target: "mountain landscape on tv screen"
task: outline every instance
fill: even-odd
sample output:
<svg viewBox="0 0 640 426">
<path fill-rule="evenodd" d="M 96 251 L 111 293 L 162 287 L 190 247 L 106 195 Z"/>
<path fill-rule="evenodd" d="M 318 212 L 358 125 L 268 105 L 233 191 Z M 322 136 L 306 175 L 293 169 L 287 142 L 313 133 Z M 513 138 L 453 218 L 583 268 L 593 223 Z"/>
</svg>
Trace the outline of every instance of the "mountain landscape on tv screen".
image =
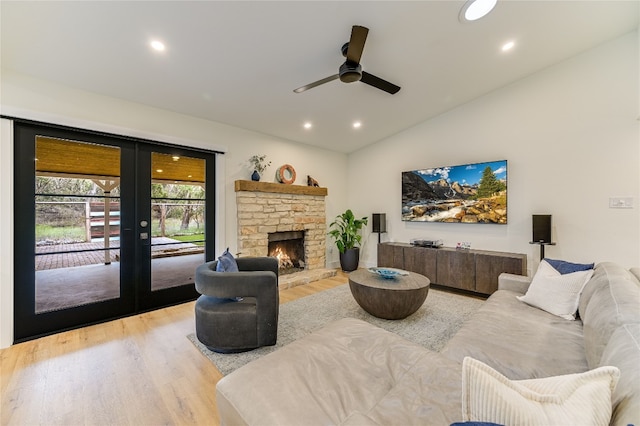
<svg viewBox="0 0 640 426">
<path fill-rule="evenodd" d="M 507 161 L 502 161 L 490 162 L 410 171 L 402 173 L 402 220 L 407 221 L 502 224 L 507 224 Z"/>
</svg>

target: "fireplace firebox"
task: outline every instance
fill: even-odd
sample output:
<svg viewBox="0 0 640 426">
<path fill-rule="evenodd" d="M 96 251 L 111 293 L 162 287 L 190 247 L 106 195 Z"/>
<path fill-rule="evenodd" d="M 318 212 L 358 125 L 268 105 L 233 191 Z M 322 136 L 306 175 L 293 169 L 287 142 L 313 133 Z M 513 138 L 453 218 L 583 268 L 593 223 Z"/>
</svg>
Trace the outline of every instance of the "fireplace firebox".
<svg viewBox="0 0 640 426">
<path fill-rule="evenodd" d="M 279 274 L 283 275 L 301 271 L 306 268 L 305 261 L 304 238 L 305 231 L 288 231 L 284 232 L 268 233 L 268 255 L 277 258 L 279 263 Z"/>
</svg>

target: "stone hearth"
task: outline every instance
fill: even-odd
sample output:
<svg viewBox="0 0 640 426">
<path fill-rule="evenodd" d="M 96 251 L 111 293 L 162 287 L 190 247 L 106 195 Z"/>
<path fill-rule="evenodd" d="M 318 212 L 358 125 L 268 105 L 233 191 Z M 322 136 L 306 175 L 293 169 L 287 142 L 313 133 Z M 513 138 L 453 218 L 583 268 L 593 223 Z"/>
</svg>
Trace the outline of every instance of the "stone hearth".
<svg viewBox="0 0 640 426">
<path fill-rule="evenodd" d="M 326 188 L 251 181 L 235 181 L 237 210 L 238 244 L 238 256 L 268 256 L 268 234 L 276 232 L 304 231 L 305 271 L 295 273 L 296 277 L 280 280 L 281 289 L 303 284 L 333 275 L 326 268 L 326 226 L 325 197 L 328 193 Z"/>
</svg>

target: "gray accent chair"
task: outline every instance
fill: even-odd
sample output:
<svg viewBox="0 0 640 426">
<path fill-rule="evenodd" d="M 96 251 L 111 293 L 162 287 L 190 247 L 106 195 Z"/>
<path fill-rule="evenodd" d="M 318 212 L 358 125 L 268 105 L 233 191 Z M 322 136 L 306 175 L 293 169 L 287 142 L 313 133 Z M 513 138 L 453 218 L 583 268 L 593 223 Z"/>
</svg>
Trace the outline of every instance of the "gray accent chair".
<svg viewBox="0 0 640 426">
<path fill-rule="evenodd" d="M 236 259 L 239 272 L 216 272 L 217 260 L 202 264 L 196 269 L 195 280 L 196 290 L 202 295 L 196 300 L 195 311 L 196 335 L 199 341 L 212 351 L 223 353 L 245 352 L 262 346 L 275 345 L 277 337 L 277 331 L 279 307 L 278 276 L 278 260 L 272 257 L 248 257 Z"/>
</svg>

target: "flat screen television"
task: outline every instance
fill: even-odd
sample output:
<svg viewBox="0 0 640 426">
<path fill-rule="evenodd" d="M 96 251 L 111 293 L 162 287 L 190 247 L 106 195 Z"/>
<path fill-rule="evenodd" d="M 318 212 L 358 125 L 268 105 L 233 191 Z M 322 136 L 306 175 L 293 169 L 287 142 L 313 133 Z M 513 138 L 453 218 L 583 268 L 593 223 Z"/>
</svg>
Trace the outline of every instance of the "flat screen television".
<svg viewBox="0 0 640 426">
<path fill-rule="evenodd" d="M 402 220 L 418 222 L 473 223 L 488 224 L 507 224 L 507 160 L 431 168 L 402 172 Z"/>
</svg>

